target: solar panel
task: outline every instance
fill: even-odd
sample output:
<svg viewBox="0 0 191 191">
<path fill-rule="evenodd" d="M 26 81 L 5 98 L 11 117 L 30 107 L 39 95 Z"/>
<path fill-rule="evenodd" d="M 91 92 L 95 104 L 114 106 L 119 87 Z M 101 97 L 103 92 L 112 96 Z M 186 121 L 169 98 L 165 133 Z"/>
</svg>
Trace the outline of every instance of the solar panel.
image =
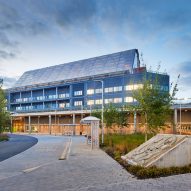
<svg viewBox="0 0 191 191">
<path fill-rule="evenodd" d="M 31 85 L 46 83 L 58 81 L 68 80 L 76 78 L 86 77 L 94 75 L 98 75 L 103 74 L 115 72 L 127 70 L 131 70 L 133 67 L 134 60 L 136 51 L 138 50 L 134 49 L 131 49 L 133 50 L 128 50 L 121 52 L 111 54 L 93 58 L 67 63 L 35 70 L 28 71 L 23 74 L 13 87 L 20 87 L 24 86 Z"/>
</svg>

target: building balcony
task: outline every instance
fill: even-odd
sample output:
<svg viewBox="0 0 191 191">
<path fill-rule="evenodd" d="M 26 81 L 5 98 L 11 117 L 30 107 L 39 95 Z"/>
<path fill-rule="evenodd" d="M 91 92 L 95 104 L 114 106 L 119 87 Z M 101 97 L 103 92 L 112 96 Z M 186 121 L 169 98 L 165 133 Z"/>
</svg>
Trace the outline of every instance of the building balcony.
<svg viewBox="0 0 191 191">
<path fill-rule="evenodd" d="M 11 104 L 25 103 L 38 102 L 47 101 L 54 100 L 58 100 L 69 99 L 70 97 L 69 93 L 63 93 L 65 94 L 52 95 L 48 95 L 35 97 L 23 98 L 19 98 L 11 101 Z"/>
</svg>

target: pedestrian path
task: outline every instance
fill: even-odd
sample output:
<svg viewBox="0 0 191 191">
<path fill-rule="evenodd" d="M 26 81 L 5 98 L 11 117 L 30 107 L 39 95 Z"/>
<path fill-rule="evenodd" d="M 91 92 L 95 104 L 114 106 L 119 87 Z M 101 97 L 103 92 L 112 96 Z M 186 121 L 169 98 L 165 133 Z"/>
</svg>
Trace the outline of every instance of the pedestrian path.
<svg viewBox="0 0 191 191">
<path fill-rule="evenodd" d="M 34 145 L 38 142 L 38 139 L 35 138 L 30 136 L 22 135 L 8 134 L 9 138 L 9 141 L 0 142 L 0 161 L 6 160 L 7 159 L 26 150 Z"/>
<path fill-rule="evenodd" d="M 85 137 L 71 137 L 71 143 L 68 144 L 68 137 L 56 136 L 58 137 L 48 136 L 36 136 L 39 140 L 37 144 L 30 149 L 18 155 L 0 163 L 0 185 L 1 191 L 57 191 L 123 191 L 136 191 L 134 190 L 143 191 L 160 191 L 158 190 L 167 191 L 187 191 L 191 190 L 191 174 L 173 176 L 164 178 L 144 180 L 138 180 L 123 169 L 120 165 L 101 150 L 98 149 L 91 151 L 91 149 L 85 145 Z M 71 146 L 67 149 L 67 160 L 59 160 L 59 159 L 67 145 Z M 10 177 L 11 171 L 16 174 Z M 22 172 L 25 168 L 29 171 Z"/>
</svg>

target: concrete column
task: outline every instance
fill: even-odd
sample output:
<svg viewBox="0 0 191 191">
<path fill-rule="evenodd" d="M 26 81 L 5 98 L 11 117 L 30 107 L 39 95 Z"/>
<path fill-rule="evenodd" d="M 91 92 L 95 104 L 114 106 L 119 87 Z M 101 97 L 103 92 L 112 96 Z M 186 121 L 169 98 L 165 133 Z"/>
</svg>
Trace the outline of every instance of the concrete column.
<svg viewBox="0 0 191 191">
<path fill-rule="evenodd" d="M 134 112 L 134 133 L 136 133 L 137 120 L 137 114 L 135 110 Z"/>
<path fill-rule="evenodd" d="M 75 124 L 75 114 L 73 112 L 73 124 Z"/>
<path fill-rule="evenodd" d="M 29 130 L 29 134 L 31 134 L 32 130 L 31 125 L 31 116 L 29 116 L 28 121 Z"/>
<path fill-rule="evenodd" d="M 51 134 L 51 115 L 49 115 L 49 134 Z"/>
</svg>

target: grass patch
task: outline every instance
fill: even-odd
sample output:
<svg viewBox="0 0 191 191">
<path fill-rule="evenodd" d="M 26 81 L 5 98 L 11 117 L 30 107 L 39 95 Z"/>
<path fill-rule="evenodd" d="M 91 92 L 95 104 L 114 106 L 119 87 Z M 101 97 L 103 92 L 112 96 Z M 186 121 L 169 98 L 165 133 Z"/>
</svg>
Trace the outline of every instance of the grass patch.
<svg viewBox="0 0 191 191">
<path fill-rule="evenodd" d="M 129 152 L 137 147 L 143 143 L 144 143 L 145 139 L 144 135 L 142 134 L 138 134 L 139 133 L 135 134 L 124 135 L 118 134 L 109 134 L 104 136 L 104 144 L 99 145 L 105 150 L 110 149 L 108 150 L 113 150 L 117 153 L 121 155 L 125 154 Z M 153 135 L 148 135 L 148 139 L 150 139 L 152 136 Z"/>
<path fill-rule="evenodd" d="M 137 147 L 143 143 L 144 143 L 144 135 L 142 134 L 121 135 L 120 135 L 118 134 L 114 134 L 110 135 L 106 135 L 104 140 L 104 144 L 99 146 L 110 156 L 113 158 L 123 166 L 126 170 L 140 179 L 153 178 L 163 177 L 167 176 L 180 174 L 191 173 L 191 164 L 187 166 L 181 167 L 180 167 L 158 168 L 154 166 L 155 167 L 146 167 L 129 165 L 127 162 L 121 159 L 121 155 L 127 154 L 129 152 Z M 148 137 L 149 139 L 153 136 L 149 135 Z"/>
<path fill-rule="evenodd" d="M 8 135 L 6 134 L 0 134 L 0 142 L 3 141 L 8 141 L 9 139 Z"/>
</svg>

